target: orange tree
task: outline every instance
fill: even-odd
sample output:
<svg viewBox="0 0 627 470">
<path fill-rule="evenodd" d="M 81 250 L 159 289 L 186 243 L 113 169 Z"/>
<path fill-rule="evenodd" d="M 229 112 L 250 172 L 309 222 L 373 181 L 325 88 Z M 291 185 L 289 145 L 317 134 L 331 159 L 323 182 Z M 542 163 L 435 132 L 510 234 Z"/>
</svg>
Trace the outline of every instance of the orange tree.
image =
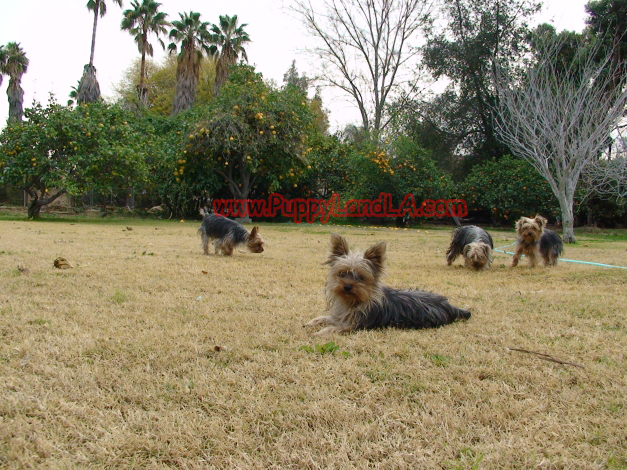
<svg viewBox="0 0 627 470">
<path fill-rule="evenodd" d="M 31 197 L 28 213 L 29 218 L 37 218 L 42 207 L 52 202 L 64 194 L 78 195 L 89 189 L 103 192 L 112 188 L 129 187 L 144 180 L 146 175 L 144 149 L 147 136 L 135 130 L 132 114 L 118 107 L 98 102 L 72 109 L 51 102 L 46 108 L 38 104 L 25 112 L 24 123 L 8 125 L 0 135 L 0 184 L 21 188 Z"/>
<path fill-rule="evenodd" d="M 308 155 L 308 161 L 298 182 L 298 187 L 289 191 L 298 197 L 328 199 L 334 192 L 342 195 L 353 186 L 356 176 L 352 164 L 352 160 L 356 151 L 352 143 L 342 141 L 337 135 L 326 136 L 319 133 L 310 139 L 311 151 Z"/>
<path fill-rule="evenodd" d="M 453 184 L 450 176 L 438 168 L 434 160 L 430 158 L 427 152 L 419 147 L 410 138 L 400 137 L 390 143 L 363 149 L 353 158 L 353 167 L 355 174 L 353 187 L 346 192 L 346 196 L 355 199 L 377 199 L 381 193 L 390 194 L 394 207 L 399 208 L 406 195 L 412 194 L 417 208 L 426 200 L 446 199 L 455 197 Z"/>
<path fill-rule="evenodd" d="M 278 90 L 264 83 L 261 74 L 255 72 L 253 67 L 245 65 L 233 67 L 228 81 L 202 118 L 198 118 L 193 131 L 189 134 L 177 170 L 182 184 L 187 173 L 215 172 L 224 180 L 234 198 L 247 199 L 252 191 L 262 180 L 268 191 L 272 192 L 283 186 L 285 181 L 297 181 L 300 171 L 307 160 L 309 135 L 313 132 L 313 116 L 306 95 L 297 87 L 290 84 Z"/>
<path fill-rule="evenodd" d="M 169 216 L 184 217 L 190 217 L 197 216 L 200 208 L 207 206 L 210 199 L 220 192 L 224 185 L 221 179 L 217 173 L 207 168 L 200 159 L 189 159 L 187 150 L 183 151 L 190 135 L 196 131 L 195 123 L 205 118 L 207 113 L 206 106 L 198 106 L 179 113 L 173 117 L 166 117 L 153 115 L 146 119 L 152 126 L 154 130 L 154 137 L 147 148 L 149 152 L 147 160 L 150 169 L 149 182 L 149 189 L 155 192 L 159 197 L 160 201 Z"/>
</svg>

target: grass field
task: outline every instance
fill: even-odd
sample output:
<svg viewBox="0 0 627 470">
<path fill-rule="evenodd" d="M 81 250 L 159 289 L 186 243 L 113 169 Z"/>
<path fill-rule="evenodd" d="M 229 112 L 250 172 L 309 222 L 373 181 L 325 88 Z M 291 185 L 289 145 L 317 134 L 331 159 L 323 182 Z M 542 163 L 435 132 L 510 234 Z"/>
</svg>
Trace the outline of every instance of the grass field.
<svg viewBox="0 0 627 470">
<path fill-rule="evenodd" d="M 232 258 L 201 255 L 198 221 L 111 220 L 0 221 L 0 468 L 259 468 L 387 468 L 391 469 L 550 468 L 627 468 L 627 271 L 563 262 L 557 268 L 508 268 L 511 256 L 497 253 L 492 270 L 478 273 L 463 268 L 461 258 L 454 267 L 447 267 L 443 257 L 450 239 L 450 228 L 392 229 L 267 224 L 260 227 L 268 249 L 259 255 L 237 251 Z M 472 319 L 433 330 L 376 330 L 319 338 L 302 325 L 324 311 L 325 260 L 330 231 L 345 234 L 352 246 L 364 249 L 377 241 L 388 241 L 387 285 L 428 289 L 473 312 Z M 578 233 L 579 244 L 566 247 L 565 258 L 627 266 L 627 238 L 624 231 L 611 234 Z M 491 231 L 497 247 L 514 243 L 514 231 Z M 66 257 L 75 267 L 63 271 L 52 267 L 58 256 Z M 546 354 L 567 364 L 545 360 L 532 352 Z"/>
</svg>

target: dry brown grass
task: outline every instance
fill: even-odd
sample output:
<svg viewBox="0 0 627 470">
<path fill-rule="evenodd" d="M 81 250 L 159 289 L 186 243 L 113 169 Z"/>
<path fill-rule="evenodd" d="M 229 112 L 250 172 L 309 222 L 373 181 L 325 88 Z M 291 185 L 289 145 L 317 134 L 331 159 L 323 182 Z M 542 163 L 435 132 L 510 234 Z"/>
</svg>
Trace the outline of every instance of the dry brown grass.
<svg viewBox="0 0 627 470">
<path fill-rule="evenodd" d="M 196 222 L 125 221 L 117 223 L 0 221 L 0 467 L 13 468 L 509 468 L 627 468 L 627 322 L 625 311 L 627 271 L 564 263 L 553 269 L 507 268 L 512 256 L 497 255 L 491 271 L 475 272 L 462 267 L 462 260 L 447 268 L 444 258 L 451 230 L 404 230 L 334 227 L 361 249 L 381 239 L 388 242 L 387 284 L 399 287 L 418 287 L 444 294 L 455 304 L 472 309 L 472 319 L 435 330 L 378 330 L 319 339 L 301 325 L 323 312 L 324 261 L 331 226 L 261 225 L 261 233 L 270 244 L 262 255 L 238 252 L 231 258 L 202 256 Z M 626 242 L 581 235 L 579 245 L 566 247 L 567 258 L 627 265 Z M 544 353 L 585 367 L 562 365 L 507 348 L 519 348 Z M 513 243 L 513 232 L 492 231 L 497 246 Z M 75 268 L 63 270 L 52 268 L 58 256 L 66 257 Z"/>
</svg>

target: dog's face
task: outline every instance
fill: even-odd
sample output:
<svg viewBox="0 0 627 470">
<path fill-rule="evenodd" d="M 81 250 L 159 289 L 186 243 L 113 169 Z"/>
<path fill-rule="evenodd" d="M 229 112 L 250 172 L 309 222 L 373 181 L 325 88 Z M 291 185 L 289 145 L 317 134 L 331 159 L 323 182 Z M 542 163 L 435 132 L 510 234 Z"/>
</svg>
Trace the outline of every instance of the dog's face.
<svg viewBox="0 0 627 470">
<path fill-rule="evenodd" d="M 259 234 L 259 227 L 255 226 L 251 231 L 250 235 L 246 244 L 249 250 L 254 253 L 262 253 L 264 250 L 264 246 L 265 242 L 264 241 Z"/>
<path fill-rule="evenodd" d="M 516 224 L 517 234 L 523 241 L 529 244 L 536 243 L 540 238 L 543 232 L 547 222 L 545 218 L 537 214 L 534 218 L 521 217 Z"/>
<path fill-rule="evenodd" d="M 477 270 L 481 270 L 489 263 L 490 259 L 490 248 L 486 243 L 473 242 L 465 246 L 463 251 L 463 255 L 467 261 L 467 265 L 469 265 L 473 268 Z"/>
<path fill-rule="evenodd" d="M 351 253 L 346 239 L 340 235 L 333 233 L 331 237 L 331 251 L 326 264 L 330 265 L 329 276 L 327 284 L 334 296 L 339 298 L 348 305 L 353 305 L 368 302 L 372 296 L 373 289 L 378 285 L 383 269 L 386 247 L 385 242 L 381 242 L 370 247 L 362 254 Z"/>
</svg>

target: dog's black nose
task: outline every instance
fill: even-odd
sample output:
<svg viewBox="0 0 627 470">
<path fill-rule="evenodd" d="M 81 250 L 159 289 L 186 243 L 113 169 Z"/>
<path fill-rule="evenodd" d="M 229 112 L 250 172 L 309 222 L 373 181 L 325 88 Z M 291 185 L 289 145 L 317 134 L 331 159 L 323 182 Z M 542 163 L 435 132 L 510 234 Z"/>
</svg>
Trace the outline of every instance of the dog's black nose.
<svg viewBox="0 0 627 470">
<path fill-rule="evenodd" d="M 345 292 L 350 292 L 352 289 L 352 285 L 348 284 L 345 284 L 343 288 Z"/>
</svg>

